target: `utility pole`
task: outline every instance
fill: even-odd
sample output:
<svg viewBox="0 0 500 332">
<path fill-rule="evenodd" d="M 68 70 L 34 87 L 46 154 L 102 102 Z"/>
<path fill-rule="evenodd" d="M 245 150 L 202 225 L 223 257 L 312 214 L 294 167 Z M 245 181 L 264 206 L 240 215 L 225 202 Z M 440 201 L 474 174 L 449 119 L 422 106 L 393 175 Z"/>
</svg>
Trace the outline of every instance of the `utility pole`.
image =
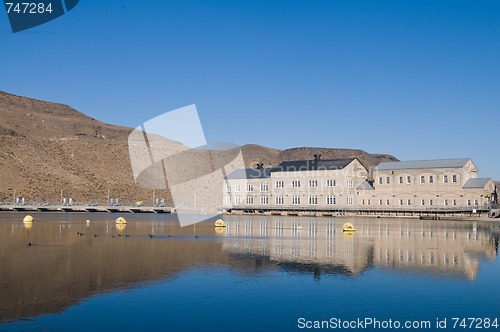
<svg viewBox="0 0 500 332">
<path fill-rule="evenodd" d="M 153 190 L 153 197 L 152 204 L 154 207 L 155 203 L 155 190 Z"/>
<path fill-rule="evenodd" d="M 16 203 L 16 189 L 14 189 L 14 196 L 13 201 L 15 205 Z"/>
<path fill-rule="evenodd" d="M 108 188 L 107 200 L 107 204 L 106 204 L 107 206 L 110 202 L 110 189 Z"/>
<path fill-rule="evenodd" d="M 61 190 L 60 193 L 60 198 L 61 196 L 60 201 L 61 206 L 63 203 L 63 190 Z"/>
</svg>

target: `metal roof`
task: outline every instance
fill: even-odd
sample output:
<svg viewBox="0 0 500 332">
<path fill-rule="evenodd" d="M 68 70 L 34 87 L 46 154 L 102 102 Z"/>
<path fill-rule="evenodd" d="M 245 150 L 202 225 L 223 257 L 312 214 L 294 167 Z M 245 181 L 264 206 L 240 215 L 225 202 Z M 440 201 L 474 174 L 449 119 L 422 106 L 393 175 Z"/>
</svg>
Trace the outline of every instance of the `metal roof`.
<svg viewBox="0 0 500 332">
<path fill-rule="evenodd" d="M 270 174 L 271 168 L 248 168 L 244 169 L 238 169 L 226 176 L 226 179 L 250 179 L 269 178 Z"/>
<path fill-rule="evenodd" d="M 469 179 L 465 184 L 463 187 L 464 188 L 484 188 L 489 181 L 493 181 L 492 180 L 491 178 L 476 178 L 472 179 Z"/>
<path fill-rule="evenodd" d="M 277 167 L 272 168 L 271 172 L 287 172 L 300 171 L 323 170 L 340 170 L 344 168 L 357 158 L 343 158 L 345 159 L 319 160 L 309 160 L 291 161 L 287 161 L 280 163 Z"/>
<path fill-rule="evenodd" d="M 456 168 L 463 167 L 471 158 L 458 158 L 456 159 L 427 160 L 415 161 L 387 162 L 380 163 L 375 169 L 378 170 L 384 170 L 407 169 L 415 169 L 438 168 Z"/>
<path fill-rule="evenodd" d="M 364 182 L 360 184 L 357 188 L 357 190 L 374 190 L 374 188 L 370 182 L 366 181 L 364 181 Z"/>
</svg>

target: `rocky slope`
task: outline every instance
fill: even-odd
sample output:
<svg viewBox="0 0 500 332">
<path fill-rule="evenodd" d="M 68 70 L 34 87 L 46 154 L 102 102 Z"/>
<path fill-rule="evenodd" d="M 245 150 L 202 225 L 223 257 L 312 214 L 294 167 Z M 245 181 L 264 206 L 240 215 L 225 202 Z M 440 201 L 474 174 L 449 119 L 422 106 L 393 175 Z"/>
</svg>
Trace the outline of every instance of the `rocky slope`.
<svg viewBox="0 0 500 332">
<path fill-rule="evenodd" d="M 32 99 L 0 92 L 0 202 L 12 202 L 15 197 L 24 197 L 30 202 L 60 202 L 61 196 L 70 197 L 83 204 L 92 202 L 105 203 L 109 194 L 111 198 L 120 198 L 125 205 L 137 200 L 152 202 L 153 190 L 140 188 L 136 185 L 133 177 L 127 141 L 132 129 L 104 123 L 87 116 L 66 105 Z M 312 159 L 315 153 L 321 153 L 323 159 L 353 157 L 358 157 L 368 168 L 384 161 L 398 160 L 389 155 L 373 155 L 360 150 L 319 148 L 311 148 L 307 147 L 281 150 L 255 145 L 246 145 L 241 147 L 246 166 L 251 168 L 260 162 L 267 166 L 274 166 L 285 160 Z M 169 198 L 169 191 L 156 189 L 155 198 Z"/>
</svg>

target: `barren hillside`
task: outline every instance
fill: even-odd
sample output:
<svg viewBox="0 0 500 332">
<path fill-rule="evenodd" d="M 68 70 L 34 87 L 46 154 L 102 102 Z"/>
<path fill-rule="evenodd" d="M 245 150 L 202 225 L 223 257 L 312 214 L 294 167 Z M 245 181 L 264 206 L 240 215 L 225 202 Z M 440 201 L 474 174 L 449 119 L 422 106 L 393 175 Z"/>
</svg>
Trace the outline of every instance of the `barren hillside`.
<svg viewBox="0 0 500 332">
<path fill-rule="evenodd" d="M 130 201 L 134 199 L 152 199 L 152 192 L 135 187 L 130 164 L 127 141 L 131 129 L 103 123 L 87 116 L 66 105 L 41 101 L 0 92 L 0 201 L 12 201 L 15 189 L 17 197 L 23 197 L 32 202 L 50 201 L 55 202 L 60 201 L 61 193 L 65 197 L 71 197 L 81 203 L 96 202 L 106 203 L 108 191 L 112 197 Z M 157 193 L 157 197 L 165 197 L 166 193 Z"/>
<path fill-rule="evenodd" d="M 153 191 L 140 188 L 134 183 L 127 142 L 132 129 L 104 123 L 89 117 L 66 105 L 32 99 L 0 92 L 0 202 L 12 202 L 15 197 L 24 197 L 31 202 L 39 202 L 46 201 L 56 203 L 63 197 L 70 197 L 83 204 L 92 202 L 105 203 L 109 194 L 111 198 L 120 198 L 123 203 L 128 204 L 135 200 L 152 201 Z M 323 159 L 358 157 L 368 168 L 381 162 L 398 160 L 392 156 L 369 154 L 361 150 L 305 147 L 281 150 L 250 144 L 241 147 L 246 167 L 253 167 L 260 161 L 266 166 L 274 166 L 286 160 L 312 159 L 314 154 L 319 153 Z M 169 191 L 156 189 L 155 198 L 169 198 Z"/>
</svg>

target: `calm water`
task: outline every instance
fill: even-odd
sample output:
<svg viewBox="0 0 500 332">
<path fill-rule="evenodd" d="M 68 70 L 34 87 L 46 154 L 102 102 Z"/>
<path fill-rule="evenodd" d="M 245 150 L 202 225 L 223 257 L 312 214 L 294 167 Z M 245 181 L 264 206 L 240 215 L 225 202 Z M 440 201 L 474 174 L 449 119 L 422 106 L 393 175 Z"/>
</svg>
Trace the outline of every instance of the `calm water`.
<svg viewBox="0 0 500 332">
<path fill-rule="evenodd" d="M 427 221 L 400 219 L 353 219 L 246 216 L 225 216 L 228 227 L 217 231 L 210 222 L 182 228 L 169 215 L 125 215 L 129 224 L 120 228 L 114 222 L 116 214 L 35 214 L 35 221 L 31 227 L 22 223 L 23 214 L 0 214 L 0 330 L 71 331 L 106 330 L 233 331 L 299 331 L 299 322 L 336 319 L 344 321 L 368 318 L 384 321 L 430 321 L 434 332 L 436 319 L 447 319 L 447 331 L 466 330 L 458 327 L 453 329 L 451 319 L 472 317 L 500 319 L 500 261 L 498 252 L 499 222 Z M 357 231 L 350 235 L 342 233 L 341 225 L 351 220 Z M 381 330 L 365 326 L 357 331 Z"/>
</svg>

